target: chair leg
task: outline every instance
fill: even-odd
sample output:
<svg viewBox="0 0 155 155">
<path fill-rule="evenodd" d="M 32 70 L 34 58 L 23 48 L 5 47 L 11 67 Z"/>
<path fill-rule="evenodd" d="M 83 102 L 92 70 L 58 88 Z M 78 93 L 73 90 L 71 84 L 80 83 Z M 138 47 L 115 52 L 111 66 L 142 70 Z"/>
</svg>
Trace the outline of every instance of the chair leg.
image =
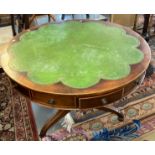
<svg viewBox="0 0 155 155">
<path fill-rule="evenodd" d="M 135 17 L 134 22 L 133 30 L 136 31 L 137 23 L 138 15 L 136 13 Z"/>
<path fill-rule="evenodd" d="M 31 18 L 30 19 L 29 24 L 30 26 L 36 17 L 35 13 L 34 16 L 33 14 Z"/>
<path fill-rule="evenodd" d="M 86 19 L 89 19 L 90 15 L 89 17 L 89 14 L 86 14 Z"/>
<path fill-rule="evenodd" d="M 29 15 L 30 14 L 24 14 L 23 17 L 23 21 L 24 27 L 25 29 L 29 29 L 30 28 Z"/>
<path fill-rule="evenodd" d="M 72 20 L 74 20 L 74 14 L 72 14 Z"/>
<path fill-rule="evenodd" d="M 64 20 L 65 16 L 65 14 L 62 14 L 61 19 L 62 20 Z"/>
<path fill-rule="evenodd" d="M 15 27 L 14 22 L 15 24 L 14 15 L 12 14 L 10 15 L 11 19 L 11 24 L 13 36 L 17 35 L 16 34 Z"/>
<path fill-rule="evenodd" d="M 148 31 L 149 23 L 150 18 L 150 14 L 145 14 L 144 17 L 144 23 L 143 30 L 142 34 L 145 40 L 148 42 L 150 38 Z"/>
<path fill-rule="evenodd" d="M 54 21 L 56 21 L 55 17 L 53 16 L 55 15 L 49 14 L 48 15 L 48 19 L 50 23 L 51 19 Z"/>
</svg>

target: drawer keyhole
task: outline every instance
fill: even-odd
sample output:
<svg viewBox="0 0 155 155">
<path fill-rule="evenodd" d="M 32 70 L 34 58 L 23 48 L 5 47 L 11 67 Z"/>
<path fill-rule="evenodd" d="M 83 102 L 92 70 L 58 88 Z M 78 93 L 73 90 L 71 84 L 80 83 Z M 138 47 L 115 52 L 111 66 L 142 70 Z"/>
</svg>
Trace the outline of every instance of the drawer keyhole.
<svg viewBox="0 0 155 155">
<path fill-rule="evenodd" d="M 55 100 L 53 99 L 49 99 L 48 102 L 50 104 L 55 104 Z"/>
<path fill-rule="evenodd" d="M 106 99 L 104 98 L 102 99 L 101 100 L 103 105 L 108 103 Z"/>
</svg>

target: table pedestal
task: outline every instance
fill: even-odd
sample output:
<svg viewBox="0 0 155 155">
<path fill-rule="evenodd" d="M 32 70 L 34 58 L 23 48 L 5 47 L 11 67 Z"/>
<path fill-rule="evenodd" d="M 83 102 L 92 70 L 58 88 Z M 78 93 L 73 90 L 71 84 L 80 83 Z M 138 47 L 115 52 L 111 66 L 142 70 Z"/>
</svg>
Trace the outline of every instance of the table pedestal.
<svg viewBox="0 0 155 155">
<path fill-rule="evenodd" d="M 58 110 L 54 116 L 50 117 L 47 121 L 43 126 L 41 130 L 40 135 L 41 138 L 47 135 L 46 134 L 46 133 L 50 127 L 51 127 L 62 118 L 68 113 L 71 111 L 69 110 Z M 117 108 L 110 106 L 106 107 L 105 105 L 104 107 L 101 107 L 97 109 L 102 110 L 109 112 L 113 112 L 113 113 L 117 114 L 119 120 L 122 121 L 124 120 L 124 114 Z"/>
<path fill-rule="evenodd" d="M 49 131 L 47 130 L 62 118 L 70 111 L 66 110 L 58 110 L 54 116 L 50 117 L 47 121 L 43 126 L 41 130 L 40 135 L 41 138 L 45 136 L 47 131 Z"/>
<path fill-rule="evenodd" d="M 43 106 L 50 108 L 59 109 L 55 115 L 48 119 L 46 123 L 43 126 L 41 130 L 40 135 L 41 138 L 47 135 L 46 134 L 46 133 L 50 127 L 51 127 L 68 113 L 72 110 L 85 110 L 94 108 L 108 112 L 111 112 L 117 115 L 119 121 L 123 121 L 124 119 L 124 115 L 120 110 L 120 109 L 113 106 L 110 103 L 114 102 L 121 99 L 123 97 L 134 91 L 135 91 L 142 82 L 145 76 L 145 71 L 142 75 L 130 83 L 121 88 L 108 93 L 104 93 L 99 95 L 83 97 L 73 96 L 64 96 L 56 95 L 45 93 L 43 93 L 28 89 L 21 86 L 15 82 L 14 83 L 15 88 L 24 95 L 31 99 L 33 101 Z"/>
</svg>

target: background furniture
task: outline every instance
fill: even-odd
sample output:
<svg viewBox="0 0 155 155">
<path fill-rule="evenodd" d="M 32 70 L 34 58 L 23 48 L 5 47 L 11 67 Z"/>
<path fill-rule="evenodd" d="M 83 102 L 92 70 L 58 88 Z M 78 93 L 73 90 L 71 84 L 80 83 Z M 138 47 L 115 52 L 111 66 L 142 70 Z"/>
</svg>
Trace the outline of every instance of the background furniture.
<svg viewBox="0 0 155 155">
<path fill-rule="evenodd" d="M 89 19 L 90 15 L 88 14 L 83 14 L 83 18 L 88 19 Z M 61 19 L 64 20 L 65 20 L 65 17 L 69 15 L 69 14 L 62 14 L 62 15 Z M 70 14 L 71 15 L 72 19 L 73 20 L 74 20 L 75 14 Z"/>
<path fill-rule="evenodd" d="M 11 23 L 13 34 L 14 36 L 26 29 L 28 29 L 33 26 L 36 26 L 41 25 L 34 21 L 37 21 L 38 19 L 43 17 L 46 18 L 46 23 L 49 23 L 53 21 L 56 21 L 56 16 L 61 16 L 61 20 L 71 20 L 76 19 L 76 20 L 80 19 L 84 20 L 85 19 L 96 20 L 100 20 L 107 21 L 109 17 L 104 15 L 96 14 L 98 15 L 90 14 L 65 14 L 55 15 L 55 16 L 51 14 L 13 14 L 9 15 L 11 16 Z"/>
<path fill-rule="evenodd" d="M 105 21 L 109 21 L 126 26 L 131 28 L 145 37 L 147 41 L 151 37 L 150 30 L 155 25 L 154 16 L 154 15 L 147 14 L 143 15 L 133 14 L 111 14 L 113 15 L 107 14 L 59 14 L 55 15 L 49 14 L 13 14 L 9 15 L 0 15 L 0 25 L 5 26 L 6 23 L 4 21 L 6 20 L 8 24 L 11 23 L 12 27 L 13 34 L 14 36 L 19 33 L 23 30 L 27 29 L 35 25 L 40 25 L 40 23 L 35 22 L 39 19 L 45 20 L 46 17 L 46 23 L 48 23 L 54 21 L 68 20 L 79 19 L 101 20 Z M 141 22 L 141 26 L 137 25 L 137 22 L 139 22 L 139 17 L 142 18 L 144 18 L 142 24 Z M 44 19 L 42 18 L 43 16 L 44 18 Z M 1 19 L 6 19 L 4 20 Z"/>
<path fill-rule="evenodd" d="M 110 20 L 112 22 L 125 26 L 132 28 L 134 28 L 135 24 L 136 16 L 136 14 L 112 14 Z"/>
<path fill-rule="evenodd" d="M 10 15 L 8 14 L 0 14 L 0 27 L 2 27 L 10 25 L 11 23 Z"/>
<path fill-rule="evenodd" d="M 32 24 L 32 21 L 33 23 L 35 19 L 41 16 L 45 16 L 45 14 L 32 14 L 34 15 L 30 14 L 11 14 L 11 22 L 13 34 L 14 36 L 19 33 L 26 29 L 29 29 Z M 55 17 L 51 14 L 47 14 L 48 20 L 47 20 L 49 24 L 52 20 L 55 21 Z"/>
</svg>

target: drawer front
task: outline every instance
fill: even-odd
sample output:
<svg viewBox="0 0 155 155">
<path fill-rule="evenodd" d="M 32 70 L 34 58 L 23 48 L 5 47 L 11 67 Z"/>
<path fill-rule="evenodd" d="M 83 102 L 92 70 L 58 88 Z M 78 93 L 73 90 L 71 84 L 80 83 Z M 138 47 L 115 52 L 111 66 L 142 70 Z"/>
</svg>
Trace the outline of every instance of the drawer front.
<svg viewBox="0 0 155 155">
<path fill-rule="evenodd" d="M 76 108 L 76 104 L 75 100 L 76 101 L 74 97 L 66 96 L 62 96 L 58 95 L 60 96 L 48 94 L 32 91 L 31 92 L 31 99 L 34 101 L 39 102 L 43 105 L 48 106 L 46 107 L 61 108 Z"/>
<path fill-rule="evenodd" d="M 125 96 L 132 92 L 137 86 L 137 85 L 136 81 L 133 81 L 133 82 L 124 87 L 124 95 L 122 96 Z"/>
<path fill-rule="evenodd" d="M 103 106 L 110 103 L 120 99 L 122 96 L 123 89 L 116 91 L 115 92 L 104 95 L 97 96 L 93 97 L 83 98 L 79 98 L 79 108 L 82 109 L 89 108 L 93 108 Z"/>
<path fill-rule="evenodd" d="M 145 71 L 141 76 L 134 81 L 133 81 L 126 86 L 125 85 L 124 91 L 124 95 L 122 96 L 125 96 L 129 94 L 130 93 L 134 92 L 142 83 L 145 77 Z"/>
</svg>

